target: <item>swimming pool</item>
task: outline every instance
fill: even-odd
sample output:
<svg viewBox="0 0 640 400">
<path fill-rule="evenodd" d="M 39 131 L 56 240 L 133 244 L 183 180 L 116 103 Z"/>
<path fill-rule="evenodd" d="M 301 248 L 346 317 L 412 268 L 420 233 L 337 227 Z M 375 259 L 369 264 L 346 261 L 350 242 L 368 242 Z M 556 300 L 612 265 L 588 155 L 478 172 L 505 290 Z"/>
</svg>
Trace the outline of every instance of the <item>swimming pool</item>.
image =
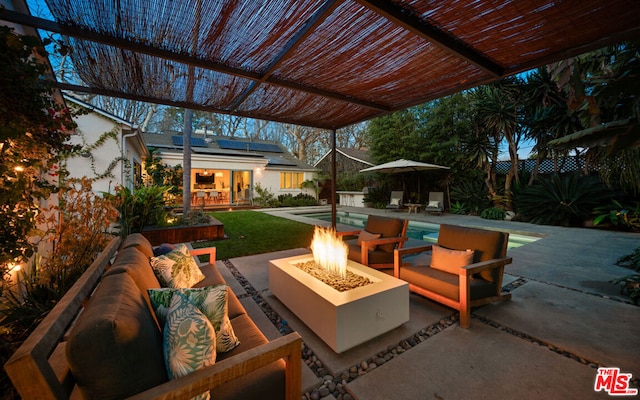
<svg viewBox="0 0 640 400">
<path fill-rule="evenodd" d="M 414 221 L 410 221 L 407 230 L 407 236 L 410 238 L 436 243 L 439 231 L 439 224 Z M 360 214 L 347 212 L 337 212 L 336 217 L 337 223 L 348 225 L 360 228 L 364 228 L 368 216 L 364 214 Z M 538 240 L 541 238 L 533 236 L 521 235 L 510 233 L 509 238 L 508 248 L 515 248 Z M 322 213 L 301 214 L 305 217 L 327 222 L 331 222 L 331 213 L 324 212 Z"/>
</svg>

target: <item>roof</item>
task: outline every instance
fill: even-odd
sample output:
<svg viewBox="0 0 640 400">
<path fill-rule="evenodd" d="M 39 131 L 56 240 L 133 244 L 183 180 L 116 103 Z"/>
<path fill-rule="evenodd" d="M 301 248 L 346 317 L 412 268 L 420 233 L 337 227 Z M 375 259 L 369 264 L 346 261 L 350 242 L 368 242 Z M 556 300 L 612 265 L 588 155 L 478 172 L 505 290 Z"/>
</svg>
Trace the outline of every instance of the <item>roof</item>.
<svg viewBox="0 0 640 400">
<path fill-rule="evenodd" d="M 96 113 L 117 123 L 128 127 L 133 130 L 137 130 L 138 128 L 136 125 L 117 116 L 113 114 L 99 108 L 94 105 L 85 102 L 75 97 L 68 93 L 63 92 L 63 98 L 67 101 L 74 103 L 79 106 Z"/>
<path fill-rule="evenodd" d="M 622 41 L 640 37 L 640 2 L 636 0 L 501 0 L 487 1 L 353 0 L 302 0 L 257 1 L 208 0 L 192 1 L 125 0 L 118 1 L 46 0 L 55 21 L 24 16 L 8 10 L 0 11 L 0 17 L 64 35 L 73 51 L 69 53 L 83 82 L 79 85 L 58 84 L 63 88 L 176 106 L 329 129 L 335 129 L 425 102 L 510 75 Z"/>
<path fill-rule="evenodd" d="M 371 159 L 370 153 L 366 150 L 350 148 L 336 148 L 337 153 L 339 153 L 346 157 L 361 163 L 366 164 L 372 166 L 374 165 Z M 326 158 L 330 156 L 333 150 L 330 150 L 322 156 L 313 166 L 316 166 L 322 162 Z"/>
<path fill-rule="evenodd" d="M 298 169 L 316 171 L 313 167 L 295 157 L 280 144 L 274 141 L 258 140 L 226 136 L 193 134 L 191 138 L 191 149 L 193 153 L 213 156 L 254 158 L 265 159 L 267 168 L 286 169 Z M 170 132 L 166 134 L 144 132 L 144 139 L 148 146 L 165 150 L 183 152 L 183 137 L 181 132 Z"/>
</svg>

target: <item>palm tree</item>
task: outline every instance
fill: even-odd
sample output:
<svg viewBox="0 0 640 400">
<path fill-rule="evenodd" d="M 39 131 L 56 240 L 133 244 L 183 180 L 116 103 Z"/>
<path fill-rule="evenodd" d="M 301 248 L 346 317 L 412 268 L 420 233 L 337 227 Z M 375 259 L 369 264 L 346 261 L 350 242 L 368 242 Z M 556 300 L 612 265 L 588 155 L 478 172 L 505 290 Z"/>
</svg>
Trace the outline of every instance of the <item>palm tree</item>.
<svg viewBox="0 0 640 400">
<path fill-rule="evenodd" d="M 537 176 L 540 164 L 549 154 L 548 141 L 567 135 L 581 129 L 581 125 L 577 117 L 568 110 L 566 98 L 560 90 L 549 69 L 545 68 L 540 68 L 527 76 L 524 93 L 525 103 L 524 111 L 525 123 L 528 127 L 525 137 L 535 142 L 533 150 L 536 154 L 536 162 L 528 184 L 532 185 Z M 553 152 L 556 157 L 558 152 Z"/>
<path fill-rule="evenodd" d="M 474 166 L 485 172 L 485 181 L 489 194 L 494 197 L 497 194 L 495 188 L 495 176 L 493 167 L 497 159 L 499 151 L 498 146 L 499 144 L 491 134 L 484 129 L 482 125 L 477 124 L 474 128 L 475 134 L 468 136 L 462 140 L 462 148 L 466 159 Z"/>
<path fill-rule="evenodd" d="M 515 77 L 508 77 L 498 82 L 480 87 L 474 92 L 475 107 L 481 122 L 491 133 L 497 144 L 504 139 L 507 143 L 511 165 L 505 181 L 505 194 L 509 201 L 513 179 L 519 184 L 518 167 L 518 145 L 524 131 L 522 123 L 522 109 L 523 101 L 522 94 L 524 85 L 522 79 Z"/>
</svg>

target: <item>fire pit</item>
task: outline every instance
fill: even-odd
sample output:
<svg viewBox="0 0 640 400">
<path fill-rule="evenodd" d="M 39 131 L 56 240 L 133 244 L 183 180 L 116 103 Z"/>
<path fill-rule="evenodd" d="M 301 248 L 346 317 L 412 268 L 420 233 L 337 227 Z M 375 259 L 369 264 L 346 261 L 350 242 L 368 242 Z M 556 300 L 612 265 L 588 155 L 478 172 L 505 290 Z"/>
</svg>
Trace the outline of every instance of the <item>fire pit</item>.
<svg viewBox="0 0 640 400">
<path fill-rule="evenodd" d="M 349 273 L 370 282 L 364 285 L 341 291 L 304 271 L 296 264 L 315 263 L 319 250 L 317 245 L 311 244 L 315 255 L 305 255 L 269 261 L 269 290 L 275 296 L 331 348 L 337 353 L 341 353 L 397 327 L 409 320 L 409 292 L 407 283 L 384 273 L 346 259 L 346 249 L 344 253 L 344 268 L 336 269 L 332 266 L 334 277 Z M 329 244 L 321 250 L 322 257 L 332 257 L 337 253 L 343 253 L 344 245 L 340 239 L 335 243 Z M 320 236 L 325 233 L 329 236 L 335 238 L 335 232 L 321 232 Z M 317 227 L 314 242 L 319 235 Z M 341 255 L 339 263 L 343 264 Z"/>
</svg>

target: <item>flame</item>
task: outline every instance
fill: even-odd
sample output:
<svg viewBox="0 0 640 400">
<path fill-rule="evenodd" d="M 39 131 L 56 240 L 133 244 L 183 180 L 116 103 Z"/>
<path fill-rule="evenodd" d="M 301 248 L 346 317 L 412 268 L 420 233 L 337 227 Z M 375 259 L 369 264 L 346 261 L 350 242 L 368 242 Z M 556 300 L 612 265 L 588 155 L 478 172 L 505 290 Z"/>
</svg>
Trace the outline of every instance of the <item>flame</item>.
<svg viewBox="0 0 640 400">
<path fill-rule="evenodd" d="M 346 276 L 346 271 L 348 250 L 348 246 L 344 243 L 340 237 L 337 237 L 335 230 L 330 228 L 323 228 L 316 226 L 314 231 L 314 235 L 311 244 L 311 248 L 316 264 L 322 267 L 327 272 L 338 276 L 344 279 Z"/>
</svg>

